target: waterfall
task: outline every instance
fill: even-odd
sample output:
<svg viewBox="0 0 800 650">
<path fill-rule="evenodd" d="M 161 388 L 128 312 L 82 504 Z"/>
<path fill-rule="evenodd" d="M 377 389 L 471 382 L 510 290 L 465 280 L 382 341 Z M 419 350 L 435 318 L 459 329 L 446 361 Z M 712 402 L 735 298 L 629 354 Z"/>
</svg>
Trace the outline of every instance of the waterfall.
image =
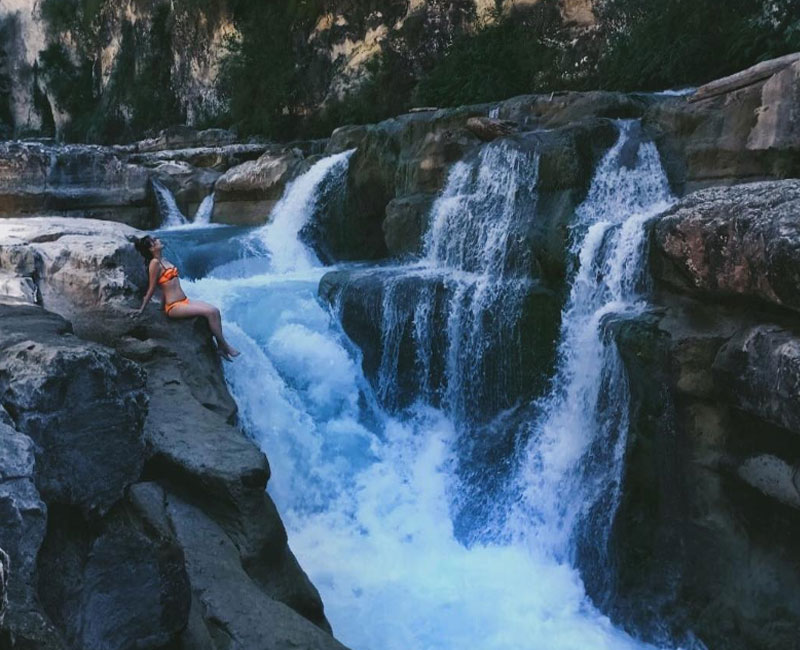
<svg viewBox="0 0 800 650">
<path fill-rule="evenodd" d="M 417 361 L 416 384 L 424 388 L 418 397 L 428 402 L 443 405 L 460 421 L 476 417 L 478 411 L 490 412 L 507 407 L 516 399 L 526 380 L 519 327 L 523 310 L 537 288 L 531 283 L 530 252 L 521 230 L 536 215 L 539 155 L 524 143 L 501 141 L 484 146 L 476 159 L 454 164 L 444 190 L 432 207 L 422 263 L 398 269 L 385 281 L 382 311 L 383 350 L 377 380 L 379 398 L 391 409 L 401 402 L 397 377 L 401 340 L 411 335 Z M 444 377 L 434 391 L 431 354 L 439 353 L 433 339 L 444 336 Z M 436 308 L 443 291 L 446 297 L 444 309 Z"/>
<path fill-rule="evenodd" d="M 300 232 L 317 209 L 320 198 L 326 183 L 338 184 L 343 178 L 348 166 L 349 159 L 354 150 L 350 150 L 322 159 L 287 186 L 282 197 L 273 209 L 271 222 L 259 231 L 253 238 L 260 240 L 270 256 L 273 269 L 277 272 L 284 272 L 307 269 L 320 266 L 320 262 L 312 251 L 299 238 Z"/>
<path fill-rule="evenodd" d="M 210 220 L 214 210 L 214 196 L 213 192 L 205 197 L 197 208 L 192 222 L 184 215 L 178 206 L 173 194 L 166 186 L 154 177 L 152 183 L 161 219 L 160 229 L 168 229 L 194 227 L 208 227 L 212 225 Z"/>
<path fill-rule="evenodd" d="M 162 219 L 161 228 L 172 228 L 188 224 L 188 220 L 183 214 L 179 208 L 175 199 L 171 191 L 159 181 L 153 177 L 152 185 L 155 192 L 158 206 Z"/>
<path fill-rule="evenodd" d="M 525 396 L 525 364 L 514 357 L 532 345 L 520 339 L 538 328 L 529 322 L 551 296 L 533 281 L 524 229 L 536 215 L 538 156 L 532 146 L 509 139 L 486 145 L 474 159 L 456 164 L 432 212 L 422 262 L 396 268 L 359 268 L 382 286 L 376 314 L 382 333 L 380 366 L 371 380 L 363 375 L 361 354 L 345 336 L 337 319 L 317 298 L 318 282 L 327 269 L 298 239 L 331 184 L 338 185 L 347 170 L 349 153 L 323 158 L 287 187 L 270 223 L 242 240 L 242 248 L 268 259 L 267 271 L 241 277 L 209 275 L 186 286 L 187 293 L 220 305 L 228 337 L 244 354 L 225 369 L 243 427 L 268 455 L 273 472 L 268 486 L 287 528 L 292 549 L 322 595 L 335 635 L 354 650 L 377 648 L 443 650 L 466 647 L 488 650 L 633 650 L 647 647 L 614 628 L 586 597 L 573 552 L 585 520 L 610 516 L 619 486 L 619 464 L 624 442 L 626 389 L 614 349 L 604 338 L 603 324 L 610 315 L 635 312 L 639 303 L 643 224 L 668 194 L 654 146 L 641 143 L 632 164 L 623 165 L 631 124 L 621 123 L 620 139 L 600 163 L 572 229 L 574 267 L 560 331 L 551 334 L 556 371 L 549 389 L 521 407 L 506 410 L 498 394 L 484 392 L 480 383 L 495 383 Z M 465 458 L 464 444 L 498 432 L 520 434 L 515 453 L 500 459 L 478 453 Z M 410 362 L 417 396 L 398 409 L 395 382 Z M 458 524 L 459 513 L 476 500 L 492 517 Z M 477 418 L 480 402 L 495 413 L 488 421 Z M 401 355 L 411 341 L 411 359 Z"/>
<path fill-rule="evenodd" d="M 621 158 L 636 122 L 620 122 L 620 138 L 599 164 L 585 202 L 579 207 L 573 227 L 571 253 L 577 264 L 562 319 L 557 370 L 550 393 L 536 404 L 537 415 L 529 425 L 528 442 L 517 460 L 518 468 L 514 486 L 517 498 L 506 522 L 515 535 L 538 544 L 559 559 L 575 562 L 576 538 L 587 525 L 591 529 L 592 543 L 598 549 L 606 543 L 619 497 L 627 427 L 628 389 L 618 353 L 603 331 L 608 317 L 630 315 L 643 309 L 645 223 L 670 205 L 670 189 L 653 142 L 640 143 L 632 166 L 626 168 Z"/>
<path fill-rule="evenodd" d="M 213 213 L 214 205 L 214 195 L 213 192 L 204 198 L 198 207 L 194 217 L 193 222 L 196 225 L 208 226 L 211 222 L 211 217 Z"/>
</svg>

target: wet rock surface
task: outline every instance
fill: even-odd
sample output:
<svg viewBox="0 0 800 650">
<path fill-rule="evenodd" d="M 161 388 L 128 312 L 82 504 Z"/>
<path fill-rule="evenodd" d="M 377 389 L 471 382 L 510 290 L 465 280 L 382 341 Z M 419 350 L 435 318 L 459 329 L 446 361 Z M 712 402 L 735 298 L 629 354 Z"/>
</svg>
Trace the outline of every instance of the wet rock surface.
<svg viewBox="0 0 800 650">
<path fill-rule="evenodd" d="M 800 338 L 792 282 L 797 266 L 794 251 L 800 240 L 795 225 L 800 215 L 797 181 L 787 180 L 704 190 L 692 193 L 655 221 L 651 232 L 652 268 L 657 283 L 652 312 L 614 326 L 616 341 L 627 370 L 631 393 L 631 427 L 628 443 L 625 485 L 612 540 L 619 570 L 611 593 L 605 593 L 613 617 L 656 641 L 690 629 L 708 648 L 792 648 L 800 634 L 800 554 L 795 540 L 800 531 L 800 426 L 797 409 Z M 666 621 L 674 628 L 658 627 Z"/>
<path fill-rule="evenodd" d="M 341 648 L 331 635 L 319 595 L 288 548 L 285 528 L 265 489 L 270 470 L 264 454 L 234 425 L 236 407 L 226 388 L 214 346 L 204 321 L 169 321 L 154 304 L 136 321 L 129 317 L 134 294 L 143 290 L 142 262 L 127 239 L 126 227 L 102 222 L 43 218 L 6 222 L 13 227 L 0 244 L 0 268 L 11 278 L 27 277 L 35 286 L 41 305 L 24 304 L 16 297 L 0 296 L 0 446 L 0 545 L 10 556 L 9 603 L 0 631 L 0 646 L 12 648 L 162 648 L 168 646 L 247 649 L 265 643 L 272 647 Z M 69 266 L 85 274 L 59 284 L 57 277 Z M 70 321 L 48 310 L 63 311 Z"/>
</svg>

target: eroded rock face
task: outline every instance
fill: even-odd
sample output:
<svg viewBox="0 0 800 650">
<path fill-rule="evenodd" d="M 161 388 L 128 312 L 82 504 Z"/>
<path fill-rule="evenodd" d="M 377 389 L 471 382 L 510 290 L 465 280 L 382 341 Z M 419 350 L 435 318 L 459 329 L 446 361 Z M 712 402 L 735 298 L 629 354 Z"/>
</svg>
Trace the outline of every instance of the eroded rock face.
<svg viewBox="0 0 800 650">
<path fill-rule="evenodd" d="M 154 226 L 148 183 L 150 174 L 143 167 L 126 162 L 106 148 L 83 145 L 72 145 L 57 147 L 34 143 L 0 142 L 0 218 L 22 214 L 46 213 L 59 215 L 113 220 L 144 228 Z"/>
<path fill-rule="evenodd" d="M 793 287 L 800 234 L 796 227 L 800 211 L 797 181 L 785 180 L 702 190 L 691 194 L 656 220 L 651 232 L 652 263 L 658 291 L 653 312 L 614 326 L 615 338 L 628 373 L 631 401 L 625 484 L 612 539 L 618 569 L 613 594 L 606 594 L 613 617 L 652 640 L 664 639 L 664 623 L 674 635 L 690 630 L 707 646 L 744 650 L 792 647 L 800 633 L 800 555 L 795 539 L 800 532 L 800 420 L 796 400 L 800 387 L 800 341 L 796 321 L 797 301 Z"/>
<path fill-rule="evenodd" d="M 800 181 L 786 180 L 703 190 L 687 196 L 655 223 L 653 240 L 653 269 L 657 278 L 672 287 L 695 294 L 708 294 L 718 298 L 733 297 L 753 299 L 795 310 L 800 309 L 800 209 Z"/>
<path fill-rule="evenodd" d="M 625 486 L 612 539 L 618 567 L 611 615 L 651 639 L 663 639 L 664 623 L 678 636 L 690 630 L 709 647 L 723 647 L 738 650 L 791 647 L 800 632 L 800 556 L 794 539 L 800 532 L 800 491 L 793 478 L 800 453 L 799 430 L 786 416 L 781 421 L 793 427 L 775 426 L 776 415 L 790 413 L 797 396 L 779 390 L 770 394 L 770 386 L 793 379 L 777 377 L 775 367 L 800 340 L 773 327 L 759 326 L 748 333 L 748 315 L 731 308 L 716 308 L 680 300 L 663 311 L 620 326 L 616 339 L 628 372 L 631 389 L 631 427 L 628 441 Z M 714 372 L 703 362 L 711 381 L 711 391 L 686 380 L 698 359 L 712 357 Z M 754 386 L 756 376 L 765 386 Z"/>
</svg>

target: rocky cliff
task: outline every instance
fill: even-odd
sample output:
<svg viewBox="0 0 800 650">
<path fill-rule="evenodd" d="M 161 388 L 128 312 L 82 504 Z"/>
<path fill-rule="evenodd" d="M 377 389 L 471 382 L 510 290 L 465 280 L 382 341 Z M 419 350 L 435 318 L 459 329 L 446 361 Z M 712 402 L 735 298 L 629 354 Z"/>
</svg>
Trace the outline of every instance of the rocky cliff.
<svg viewBox="0 0 800 650">
<path fill-rule="evenodd" d="M 153 306 L 141 320 L 129 319 L 130 306 L 143 288 L 144 268 L 127 238 L 136 231 L 118 224 L 92 220 L 43 217 L 3 221 L 0 237 L 0 445 L 0 546 L 0 591 L 9 596 L 0 630 L 0 646 L 6 648 L 297 648 L 342 648 L 331 636 L 321 600 L 289 549 L 285 530 L 265 487 L 271 471 L 264 455 L 234 424 L 236 407 L 226 389 L 209 333 L 201 322 L 169 323 Z"/>
<path fill-rule="evenodd" d="M 655 139 L 679 203 L 652 223 L 649 266 L 655 285 L 650 312 L 634 320 L 606 323 L 625 363 L 632 392 L 625 491 L 613 532 L 614 582 L 611 591 L 586 586 L 614 620 L 651 639 L 691 629 L 711 648 L 792 648 L 800 632 L 800 559 L 795 541 L 799 524 L 797 376 L 798 242 L 800 142 L 793 113 L 800 84 L 796 57 L 760 73 L 749 73 L 685 96 L 593 92 L 520 96 L 500 103 L 414 112 L 375 124 L 338 128 L 327 141 L 298 142 L 289 147 L 235 143 L 227 132 L 169 131 L 150 141 L 114 148 L 8 144 L 2 157 L 0 207 L 9 220 L 0 221 L 0 293 L 6 295 L 0 339 L 0 387 L 9 469 L 0 469 L 11 524 L 0 543 L 21 573 L 10 575 L 6 638 L 42 640 L 56 647 L 121 647 L 133 638 L 153 648 L 180 637 L 202 647 L 249 647 L 267 628 L 309 648 L 335 643 L 307 621 L 326 627 L 320 602 L 286 547 L 285 533 L 263 489 L 269 474 L 265 459 L 230 423 L 234 408 L 222 384 L 205 331 L 189 323 L 165 325 L 156 313 L 134 325 L 119 310 L 141 286 L 141 267 L 124 239 L 126 227 L 87 220 L 18 218 L 46 210 L 66 216 L 98 216 L 141 225 L 155 225 L 152 179 L 167 185 L 187 211 L 213 189 L 219 201 L 214 220 L 264 220 L 285 183 L 321 154 L 353 149 L 343 204 L 322 213 L 303 235 L 328 259 L 381 259 L 420 255 L 430 205 L 454 162 L 475 156 L 486 141 L 505 137 L 517 150 L 539 152 L 539 204 L 516 231 L 531 253 L 536 284 L 528 323 L 531 349 L 550 339 L 563 297 L 570 223 L 599 158 L 616 139 L 615 119 L 639 118 L 634 140 Z M 356 273 L 325 277 L 320 293 L 340 301 L 345 329 L 363 349 L 366 374 L 375 373 L 374 307 L 381 306 L 377 283 Z M 144 577 L 120 583 L 114 597 L 143 603 L 126 621 L 109 622 L 98 600 L 110 571 Z M 97 424 L 114 433 L 108 450 L 98 444 Z M 530 361 L 540 370 L 552 362 L 550 348 Z M 85 373 L 78 384 L 63 379 L 75 368 Z M 232 609 L 234 603 L 252 603 L 253 610 Z M 87 395 L 100 411 L 86 412 Z M 80 459 L 61 455 L 78 448 Z"/>
<path fill-rule="evenodd" d="M 93 117 L 98 124 L 81 129 L 96 141 L 116 140 L 132 125 L 134 131 L 158 125 L 207 123 L 227 111 L 227 96 L 219 77 L 230 44 L 241 40 L 232 2 L 225 0 L 104 0 L 100 3 L 3 0 L 0 4 L 0 76 L 8 80 L 0 116 L 7 135 L 43 134 L 67 137 L 71 120 Z M 308 111 L 347 97 L 361 85 L 382 55 L 389 51 L 401 57 L 413 75 L 418 75 L 443 53 L 458 35 L 469 33 L 512 12 L 536 5 L 539 0 L 520 1 L 459 0 L 455 2 L 395 0 L 377 4 L 354 1 L 333 4 L 324 2 L 304 3 L 302 20 L 292 22 L 293 66 L 301 68 Z M 557 8 L 565 25 L 586 28 L 595 24 L 592 0 L 561 0 Z M 85 94 L 94 94 L 100 112 L 92 113 L 91 101 L 74 97 L 64 85 L 66 76 L 72 85 L 85 84 Z M 158 114 L 150 114 L 154 99 L 146 93 L 158 90 Z"/>
</svg>

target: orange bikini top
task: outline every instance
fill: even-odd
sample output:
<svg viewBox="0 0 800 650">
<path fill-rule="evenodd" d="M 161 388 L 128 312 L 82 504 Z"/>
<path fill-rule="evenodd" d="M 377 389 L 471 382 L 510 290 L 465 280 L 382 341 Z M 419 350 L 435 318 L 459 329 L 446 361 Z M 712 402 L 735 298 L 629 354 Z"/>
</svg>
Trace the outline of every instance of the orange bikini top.
<svg viewBox="0 0 800 650">
<path fill-rule="evenodd" d="M 164 267 L 164 270 L 157 280 L 158 284 L 163 284 L 179 276 L 179 272 L 176 266 L 173 266 L 168 268 Z M 162 267 L 164 266 L 162 262 Z"/>
</svg>

